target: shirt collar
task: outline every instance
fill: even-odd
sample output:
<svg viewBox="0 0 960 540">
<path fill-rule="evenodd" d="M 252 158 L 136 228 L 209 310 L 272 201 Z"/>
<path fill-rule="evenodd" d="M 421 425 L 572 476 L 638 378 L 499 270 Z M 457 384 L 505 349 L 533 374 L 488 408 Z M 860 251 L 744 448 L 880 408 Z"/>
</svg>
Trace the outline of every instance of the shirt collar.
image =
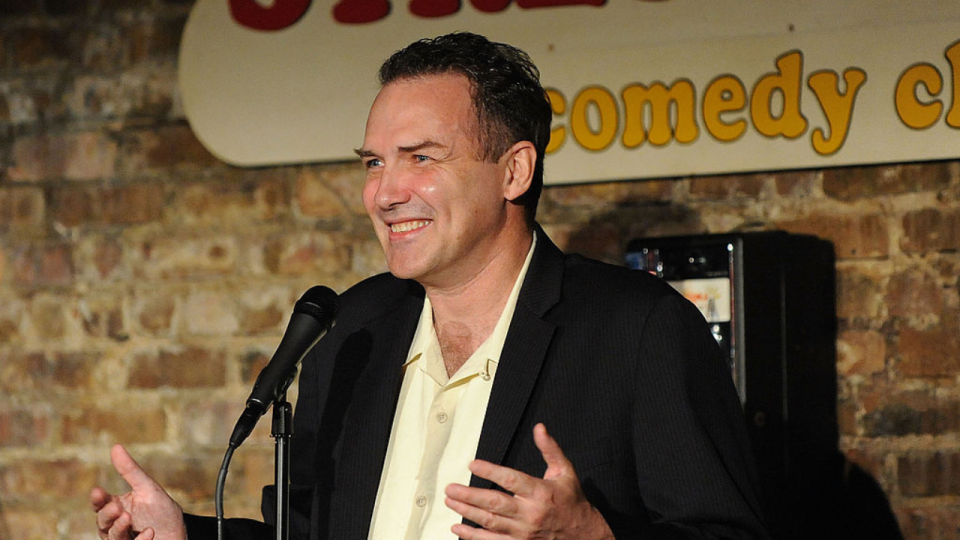
<svg viewBox="0 0 960 540">
<path fill-rule="evenodd" d="M 451 378 L 447 377 L 438 340 L 433 323 L 432 306 L 429 297 L 425 297 L 418 324 L 404 367 L 415 364 L 436 382 L 440 385 L 455 383 L 463 379 L 478 375 L 485 380 L 490 380 L 495 374 L 502 350 L 523 282 L 528 270 L 537 242 L 537 234 L 534 230 L 532 241 L 523 265 L 515 281 L 509 297 L 492 333 Z"/>
</svg>

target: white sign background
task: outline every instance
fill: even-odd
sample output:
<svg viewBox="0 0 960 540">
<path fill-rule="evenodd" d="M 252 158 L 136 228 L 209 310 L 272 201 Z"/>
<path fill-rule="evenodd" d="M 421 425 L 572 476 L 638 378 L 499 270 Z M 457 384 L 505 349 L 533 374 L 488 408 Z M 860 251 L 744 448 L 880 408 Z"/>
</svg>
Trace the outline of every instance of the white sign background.
<svg viewBox="0 0 960 540">
<path fill-rule="evenodd" d="M 401 3 L 393 2 L 391 13 L 376 23 L 338 24 L 331 15 L 333 1 L 314 0 L 305 15 L 288 29 L 258 32 L 232 20 L 227 0 L 197 0 L 186 25 L 180 50 L 179 79 L 186 116 L 200 141 L 220 159 L 242 167 L 350 159 L 361 144 L 366 113 L 377 91 L 376 69 L 390 53 L 417 39 L 465 29 L 526 49 L 540 68 L 544 85 L 564 95 L 568 114 L 555 116 L 554 127 L 568 127 L 564 144 L 547 158 L 547 183 L 561 183 L 953 158 L 960 156 L 960 127 L 949 126 L 943 117 L 960 99 L 960 65 L 952 66 L 944 51 L 960 40 L 960 2 L 953 0 L 849 0 L 845 2 L 769 0 L 671 0 L 660 2 L 613 0 L 601 7 L 575 6 L 522 9 L 513 5 L 499 13 L 481 13 L 466 2 L 455 15 L 433 19 L 415 17 Z M 627 85 L 662 83 L 668 86 L 681 79 L 690 80 L 696 91 L 699 134 L 694 142 L 626 147 L 618 140 L 625 122 L 621 92 Z M 800 109 L 809 126 L 798 138 L 764 137 L 750 124 L 749 97 L 758 79 L 777 71 L 776 58 L 795 50 L 802 54 Z M 830 70 L 840 76 L 849 68 L 863 69 L 868 77 L 857 93 L 846 143 L 832 155 L 819 155 L 810 144 L 813 131 L 830 128 L 806 79 L 815 71 Z M 578 93 L 591 86 L 601 86 L 617 99 L 617 140 L 602 151 L 585 150 L 570 134 L 570 106 Z M 897 82 L 906 69 L 920 63 L 930 63 L 942 77 L 943 88 L 935 97 L 918 90 L 918 102 L 942 101 L 944 113 L 927 129 L 911 129 L 900 120 L 893 100 Z M 733 75 L 744 84 L 748 101 L 744 111 L 725 113 L 725 121 L 747 120 L 746 133 L 734 142 L 719 142 L 706 131 L 699 110 L 704 90 L 720 75 Z M 599 130 L 596 113 L 589 124 Z"/>
</svg>

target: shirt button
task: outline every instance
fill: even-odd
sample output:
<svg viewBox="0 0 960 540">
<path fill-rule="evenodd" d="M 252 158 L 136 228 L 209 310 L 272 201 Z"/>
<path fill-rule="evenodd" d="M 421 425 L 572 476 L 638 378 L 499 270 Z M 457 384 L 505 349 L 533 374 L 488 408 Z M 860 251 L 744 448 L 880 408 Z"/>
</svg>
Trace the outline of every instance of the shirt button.
<svg viewBox="0 0 960 540">
<path fill-rule="evenodd" d="M 416 498 L 415 502 L 417 506 L 422 508 L 423 507 L 427 504 L 427 497 L 424 495 L 420 495 Z"/>
<path fill-rule="evenodd" d="M 442 411 L 436 414 L 436 420 L 440 423 L 445 423 L 448 419 L 448 414 Z"/>
</svg>

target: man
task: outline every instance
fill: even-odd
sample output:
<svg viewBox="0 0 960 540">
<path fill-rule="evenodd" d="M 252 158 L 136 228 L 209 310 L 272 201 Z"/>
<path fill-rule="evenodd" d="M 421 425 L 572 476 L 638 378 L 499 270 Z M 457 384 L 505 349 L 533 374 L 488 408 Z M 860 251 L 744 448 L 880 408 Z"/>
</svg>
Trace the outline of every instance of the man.
<svg viewBox="0 0 960 540">
<path fill-rule="evenodd" d="M 382 88 L 370 111 L 360 155 L 368 174 L 362 197 L 392 272 L 363 281 L 343 294 L 337 324 L 304 361 L 295 425 L 291 537 L 327 539 L 440 539 L 765 538 L 753 470 L 738 401 L 718 350 L 695 307 L 654 277 L 560 253 L 534 221 L 552 114 L 537 71 L 524 52 L 472 34 L 458 33 L 412 44 L 389 58 L 380 71 Z M 96 488 L 91 494 L 101 538 L 176 539 L 209 537 L 214 529 L 211 520 L 187 515 L 117 446 L 112 461 L 134 490 L 118 497 Z M 228 521 L 228 538 L 268 538 L 270 527 L 244 520 Z"/>
</svg>

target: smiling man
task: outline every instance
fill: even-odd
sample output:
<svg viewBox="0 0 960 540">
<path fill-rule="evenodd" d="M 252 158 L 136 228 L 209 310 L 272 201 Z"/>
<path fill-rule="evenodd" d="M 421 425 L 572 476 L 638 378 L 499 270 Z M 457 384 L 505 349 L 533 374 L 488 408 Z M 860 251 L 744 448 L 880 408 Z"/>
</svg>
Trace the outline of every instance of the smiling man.
<svg viewBox="0 0 960 540">
<path fill-rule="evenodd" d="M 415 43 L 393 55 L 380 69 L 382 89 L 371 108 L 359 154 L 367 171 L 362 198 L 391 269 L 344 292 L 337 324 L 304 361 L 295 425 L 291 538 L 332 540 L 557 539 L 583 540 L 613 538 L 766 539 L 759 513 L 759 498 L 739 404 L 719 351 L 696 308 L 664 283 L 648 275 L 560 253 L 534 220 L 543 180 L 543 160 L 552 114 L 536 69 L 524 52 L 473 34 L 457 33 Z M 187 515 L 117 446 L 111 458 L 134 490 L 118 497 L 97 488 L 90 494 L 102 539 L 196 539 L 216 537 L 213 520 Z M 227 538 L 271 538 L 270 526 L 245 520 L 229 520 Z M 272 508 L 268 489 L 264 509 Z"/>
</svg>

